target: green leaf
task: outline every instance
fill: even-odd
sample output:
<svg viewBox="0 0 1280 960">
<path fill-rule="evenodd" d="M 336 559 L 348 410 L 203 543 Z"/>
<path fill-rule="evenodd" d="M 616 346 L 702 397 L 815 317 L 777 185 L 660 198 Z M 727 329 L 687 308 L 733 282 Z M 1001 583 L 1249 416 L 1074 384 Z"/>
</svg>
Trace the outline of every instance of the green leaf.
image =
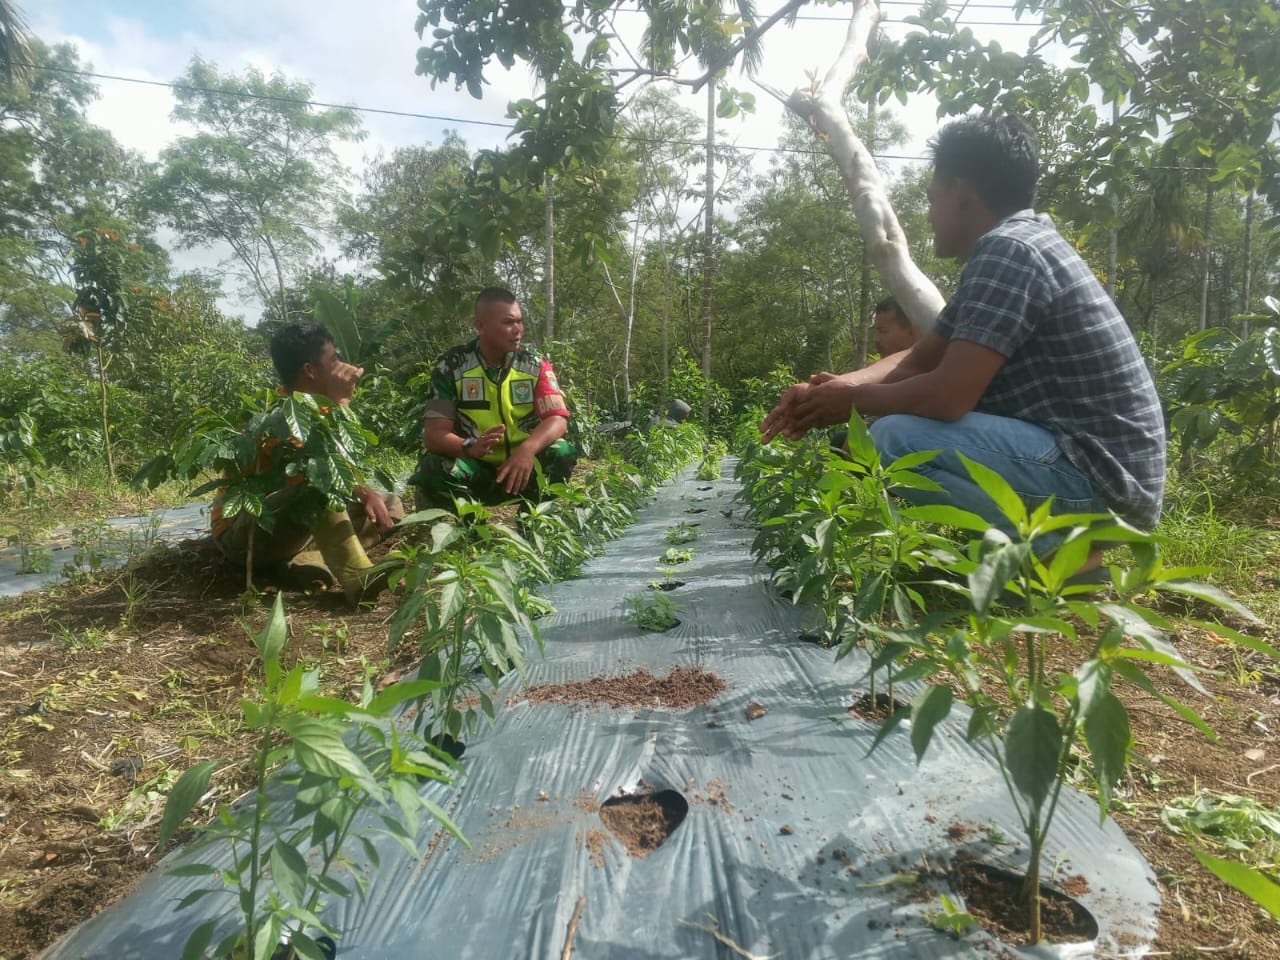
<svg viewBox="0 0 1280 960">
<path fill-rule="evenodd" d="M 1173 592 L 1192 597 L 1230 611 L 1253 623 L 1261 623 L 1260 618 L 1247 607 L 1218 588 L 1201 582 L 1178 580 L 1176 581 L 1165 581 L 1158 584 L 1158 590 Z"/>
<path fill-rule="evenodd" d="M 254 642 L 263 657 L 264 662 L 277 662 L 287 636 L 287 627 L 283 607 L 283 593 L 277 593 L 269 621 L 265 628 L 254 637 Z"/>
<path fill-rule="evenodd" d="M 163 848 L 190 814 L 207 790 L 212 775 L 218 766 L 218 761 L 206 761 L 196 765 L 185 771 L 172 788 L 167 798 L 156 848 Z"/>
<path fill-rule="evenodd" d="M 1010 719 L 1005 736 L 1005 749 L 1006 763 L 1013 783 L 1026 799 L 1036 819 L 1055 782 L 1062 745 L 1062 733 L 1055 714 L 1038 706 L 1026 705 L 1019 708 Z"/>
<path fill-rule="evenodd" d="M 308 870 L 304 859 L 292 845 L 281 840 L 273 844 L 269 857 L 271 877 L 284 900 L 296 908 L 305 905 Z"/>
<path fill-rule="evenodd" d="M 941 504 L 904 507 L 901 512 L 902 516 L 911 519 L 926 522 L 936 523 L 961 529 L 982 533 L 990 528 L 990 523 L 976 514 L 953 505 Z"/>
<path fill-rule="evenodd" d="M 1000 474 L 985 465 L 976 462 L 961 454 L 957 454 L 974 481 L 995 503 L 1005 517 L 1010 520 L 1015 528 L 1021 531 L 1025 529 L 1028 519 L 1026 507 L 1021 498 Z"/>
<path fill-rule="evenodd" d="M 342 359 L 357 365 L 362 357 L 362 348 L 361 339 L 356 319 L 344 303 L 327 290 L 320 289 L 316 291 L 315 319 L 325 327 L 333 337 L 337 349 Z"/>
<path fill-rule="evenodd" d="M 1030 552 L 1030 545 L 1025 543 L 1009 543 L 1000 545 L 983 556 L 978 566 L 967 578 L 971 591 L 974 610 L 980 618 L 986 616 L 994 602 L 999 599 L 1008 583 L 1020 572 Z"/>
<path fill-rule="evenodd" d="M 181 956 L 181 960 L 202 960 L 211 941 L 217 924 L 217 920 L 209 920 L 197 926 L 188 937 Z"/>
<path fill-rule="evenodd" d="M 1280 660 L 1280 651 L 1265 642 L 1219 623 L 1208 621 L 1191 620 L 1190 623 L 1208 632 L 1228 639 L 1240 645 L 1278 660 Z"/>
<path fill-rule="evenodd" d="M 949 715 L 953 700 L 953 696 L 950 686 L 943 684 L 929 686 L 914 699 L 911 708 L 911 727 L 910 736 L 917 763 L 921 761 L 930 744 L 935 727 Z"/>
<path fill-rule="evenodd" d="M 1280 919 L 1280 886 L 1259 871 L 1242 863 L 1211 856 L 1193 848 L 1193 852 L 1202 865 L 1220 879 L 1248 897 L 1277 919 Z"/>
<path fill-rule="evenodd" d="M 306 770 L 330 776 L 345 774 L 350 777 L 366 792 L 375 797 L 380 797 L 382 792 L 366 766 L 348 747 L 337 729 L 319 719 L 306 716 L 289 716 L 281 719 L 280 725 L 293 739 L 292 747 L 295 760 Z"/>
<path fill-rule="evenodd" d="M 1105 819 L 1115 784 L 1119 781 L 1127 762 L 1131 740 L 1130 726 L 1126 709 L 1118 698 L 1108 692 L 1094 700 L 1089 710 L 1084 713 L 1085 738 L 1091 754 L 1094 774 L 1099 789 L 1100 811 L 1101 818 Z"/>
</svg>

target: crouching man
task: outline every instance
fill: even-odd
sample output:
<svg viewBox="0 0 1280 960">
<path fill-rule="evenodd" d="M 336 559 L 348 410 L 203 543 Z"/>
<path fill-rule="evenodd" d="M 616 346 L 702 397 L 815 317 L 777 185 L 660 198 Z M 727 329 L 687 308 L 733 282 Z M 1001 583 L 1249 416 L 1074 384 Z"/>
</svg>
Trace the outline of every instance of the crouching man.
<svg viewBox="0 0 1280 960">
<path fill-rule="evenodd" d="M 410 482 L 416 488 L 418 509 L 430 506 L 452 507 L 455 496 L 490 502 L 510 496 L 529 496 L 538 493 L 535 460 L 550 483 L 567 480 L 576 462 L 576 450 L 565 438 L 569 413 L 552 367 L 532 346 L 523 345 L 523 312 L 513 293 L 493 286 L 479 292 L 474 311 L 475 340 L 447 351 L 433 369 L 425 412 L 423 438 L 425 451 Z"/>
</svg>

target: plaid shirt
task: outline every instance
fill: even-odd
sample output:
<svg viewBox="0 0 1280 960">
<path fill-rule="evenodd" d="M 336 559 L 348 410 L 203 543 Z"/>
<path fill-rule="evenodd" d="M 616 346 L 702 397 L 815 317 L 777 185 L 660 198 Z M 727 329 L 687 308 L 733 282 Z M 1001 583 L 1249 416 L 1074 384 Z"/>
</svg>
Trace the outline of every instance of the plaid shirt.
<svg viewBox="0 0 1280 960">
<path fill-rule="evenodd" d="M 1009 216 L 981 238 L 961 275 L 959 286 L 940 316 L 934 329 L 945 338 L 963 339 L 993 349 L 1007 358 L 975 408 L 980 412 L 1028 421 L 1052 432 L 1065 456 L 1089 479 L 1097 494 L 1121 517 L 1146 530 L 1158 522 L 1163 495 L 1166 445 L 1163 417 L 1153 381 L 1126 322 L 1086 264 L 1057 231 L 1050 218 L 1027 209 Z"/>
</svg>

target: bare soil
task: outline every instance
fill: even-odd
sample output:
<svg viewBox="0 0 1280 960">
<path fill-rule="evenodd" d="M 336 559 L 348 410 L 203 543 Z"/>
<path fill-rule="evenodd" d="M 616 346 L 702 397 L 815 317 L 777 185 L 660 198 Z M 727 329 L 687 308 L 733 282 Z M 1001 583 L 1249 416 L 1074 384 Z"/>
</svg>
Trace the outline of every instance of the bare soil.
<svg viewBox="0 0 1280 960">
<path fill-rule="evenodd" d="M 965 899 L 966 908 L 989 933 L 1006 943 L 1013 945 L 1027 945 L 1028 918 L 1022 891 L 1023 877 L 982 864 L 964 862 L 957 869 L 957 886 Z M 1085 909 L 1067 895 L 1041 885 L 1041 919 L 1043 940 L 1052 943 L 1078 943 L 1093 940 L 1098 934 L 1097 923 Z"/>
<path fill-rule="evenodd" d="M 600 818 L 615 838 L 621 842 L 631 857 L 644 858 L 659 847 L 683 821 L 688 811 L 688 802 L 677 791 L 665 790 L 660 792 L 618 796 L 607 799 L 600 808 Z"/>
<path fill-rule="evenodd" d="M 29 960 L 70 928 L 124 894 L 159 858 L 154 846 L 166 783 L 196 761 L 249 755 L 248 737 L 239 727 L 239 702 L 257 674 L 256 655 L 249 637 L 266 623 L 273 596 L 244 605 L 242 571 L 226 568 L 204 541 L 189 541 L 132 570 L 34 595 L 0 600 L 0 959 Z M 1122 784 L 1113 816 L 1152 865 L 1163 897 L 1156 954 L 1184 960 L 1206 955 L 1223 960 L 1270 960 L 1280 956 L 1280 924 L 1199 867 L 1187 839 L 1170 834 L 1159 818 L 1162 805 L 1200 789 L 1248 795 L 1274 808 L 1280 804 L 1280 667 L 1194 627 L 1171 640 L 1200 671 L 1210 696 L 1197 695 L 1171 674 L 1157 674 L 1157 689 L 1192 704 L 1219 736 L 1210 742 L 1149 694 L 1123 687 L 1139 758 Z M 287 595 L 291 632 L 285 656 L 322 666 L 328 691 L 340 694 L 357 689 L 363 656 L 386 681 L 411 668 L 413 650 L 388 650 L 386 619 L 397 601 L 386 594 L 371 608 L 351 611 L 336 591 Z M 638 708 L 691 706 L 710 701 L 725 689 L 716 675 L 684 668 L 665 677 L 598 678 L 575 689 L 546 688 L 537 702 L 585 703 Z M 220 798 L 236 797 L 250 786 L 250 770 L 240 765 L 215 778 Z M 614 827 L 656 838 L 671 829 L 666 812 L 650 808 L 635 827 Z M 1067 645 L 1054 653 L 1054 669 L 1072 670 L 1081 654 Z M 1254 634 L 1277 644 L 1276 623 Z"/>
<path fill-rule="evenodd" d="M 532 686 L 523 691 L 513 702 L 549 703 L 635 708 L 688 708 L 708 703 L 726 689 L 725 681 L 713 673 L 692 667 L 677 667 L 663 677 L 655 677 L 648 669 L 642 668 L 617 677 L 594 677 L 587 680 Z"/>
</svg>

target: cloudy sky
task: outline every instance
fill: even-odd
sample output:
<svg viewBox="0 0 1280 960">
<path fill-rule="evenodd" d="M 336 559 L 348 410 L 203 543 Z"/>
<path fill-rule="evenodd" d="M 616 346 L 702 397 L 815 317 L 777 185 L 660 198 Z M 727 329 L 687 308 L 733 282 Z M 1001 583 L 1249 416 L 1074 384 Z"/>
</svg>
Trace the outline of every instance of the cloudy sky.
<svg viewBox="0 0 1280 960">
<path fill-rule="evenodd" d="M 442 120 L 363 113 L 366 136 L 362 143 L 343 145 L 339 155 L 357 174 L 377 155 L 403 145 L 439 144 L 445 130 L 457 130 L 472 148 L 501 146 L 506 132 L 473 121 L 504 122 L 508 100 L 533 95 L 530 73 L 518 65 L 512 72 L 493 71 L 482 101 L 448 87 L 433 88 L 413 71 L 420 42 L 414 29 L 418 11 L 412 0 L 106 0 L 19 0 L 36 35 L 48 43 L 71 42 L 96 72 L 150 81 L 173 82 L 197 53 L 226 73 L 251 66 L 311 82 L 316 100 L 438 117 Z M 111 131 L 121 143 L 152 158 L 183 130 L 168 119 L 174 98 L 166 88 L 100 78 L 100 99 L 90 108 L 90 119 Z M 844 37 L 841 7 L 806 6 L 793 30 L 779 26 L 766 37 L 762 81 L 786 91 L 807 83 L 806 70 L 825 72 Z M 743 146 L 773 147 L 781 129 L 781 107 L 741 77 L 733 85 L 757 92 L 757 112 L 726 124 L 725 136 Z M 1013 22 L 1010 0 L 967 4 L 963 17 L 979 37 L 1023 50 L 1031 30 L 995 25 Z M 913 138 L 903 153 L 918 156 L 935 125 L 935 105 L 922 98 L 901 111 Z M 915 11 L 912 2 L 883 2 L 890 36 L 904 34 L 901 18 Z M 194 251 L 174 258 L 179 268 L 212 267 L 221 258 L 218 251 Z M 619 33 L 638 35 L 644 24 L 637 13 L 623 13 L 617 23 Z M 758 0 L 759 13 L 766 15 L 782 0 Z M 703 97 L 691 97 L 687 106 L 701 116 Z M 237 309 L 253 321 L 257 307 L 245 303 Z"/>
</svg>

